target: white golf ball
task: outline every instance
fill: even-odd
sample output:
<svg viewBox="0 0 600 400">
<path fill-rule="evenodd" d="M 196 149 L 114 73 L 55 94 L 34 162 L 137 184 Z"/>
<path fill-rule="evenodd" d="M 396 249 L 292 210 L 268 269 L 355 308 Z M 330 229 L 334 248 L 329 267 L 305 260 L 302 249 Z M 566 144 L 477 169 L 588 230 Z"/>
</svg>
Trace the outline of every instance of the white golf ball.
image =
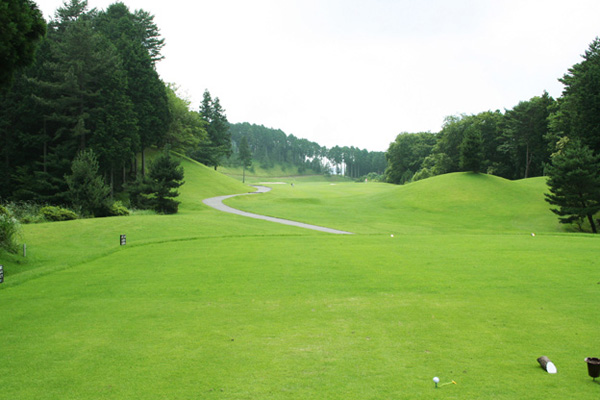
<svg viewBox="0 0 600 400">
<path fill-rule="evenodd" d="M 393 234 L 390 235 L 393 239 L 394 235 Z"/>
<path fill-rule="evenodd" d="M 435 383 L 439 383 L 440 379 L 438 377 L 434 377 L 433 380 Z"/>
</svg>

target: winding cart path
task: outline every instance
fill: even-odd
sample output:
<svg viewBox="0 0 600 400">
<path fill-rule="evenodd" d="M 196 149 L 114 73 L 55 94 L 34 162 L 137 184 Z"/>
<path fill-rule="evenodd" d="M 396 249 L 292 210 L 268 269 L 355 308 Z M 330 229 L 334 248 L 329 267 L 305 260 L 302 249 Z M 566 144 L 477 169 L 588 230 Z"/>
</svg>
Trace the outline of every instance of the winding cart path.
<svg viewBox="0 0 600 400">
<path fill-rule="evenodd" d="M 271 188 L 264 186 L 254 186 L 258 190 L 255 192 L 222 196 L 204 199 L 203 202 L 206 205 L 221 211 L 256 219 L 260 219 L 272 222 L 288 225 L 335 234 L 353 234 L 350 232 L 343 231 L 309 224 L 278 218 L 261 215 L 238 210 L 223 204 L 224 200 L 232 197 L 244 195 L 252 195 L 261 193 L 265 193 L 271 190 Z"/>
</svg>

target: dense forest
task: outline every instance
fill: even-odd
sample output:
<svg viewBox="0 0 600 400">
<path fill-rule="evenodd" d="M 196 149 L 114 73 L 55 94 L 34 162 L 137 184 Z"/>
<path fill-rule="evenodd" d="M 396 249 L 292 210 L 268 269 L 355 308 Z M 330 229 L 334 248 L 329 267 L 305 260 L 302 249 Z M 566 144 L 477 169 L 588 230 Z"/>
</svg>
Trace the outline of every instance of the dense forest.
<svg viewBox="0 0 600 400">
<path fill-rule="evenodd" d="M 146 174 L 146 150 L 154 146 L 192 147 L 209 142 L 205 122 L 200 114 L 181 109 L 185 102 L 177 97 L 172 89 L 161 82 L 154 65 L 162 59 L 161 50 L 164 44 L 151 15 L 142 10 L 131 12 L 123 3 L 115 3 L 103 11 L 88 10 L 86 1 L 72 0 L 56 11 L 55 18 L 47 24 L 47 32 L 37 46 L 35 61 L 26 68 L 17 70 L 10 85 L 0 93 L 0 151 L 2 159 L 0 175 L 0 198 L 56 204 L 70 204 L 68 180 L 77 154 L 87 150 L 91 156 L 87 159 L 98 163 L 98 173 L 109 185 L 111 194 L 125 190 L 127 184 Z"/>
</svg>

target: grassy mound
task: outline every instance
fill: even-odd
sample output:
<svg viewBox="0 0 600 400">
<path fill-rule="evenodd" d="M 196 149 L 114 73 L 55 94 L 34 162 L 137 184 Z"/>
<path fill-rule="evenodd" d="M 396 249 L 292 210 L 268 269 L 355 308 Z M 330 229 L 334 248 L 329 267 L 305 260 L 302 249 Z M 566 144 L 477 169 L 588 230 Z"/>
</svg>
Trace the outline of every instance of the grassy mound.
<svg viewBox="0 0 600 400">
<path fill-rule="evenodd" d="M 402 186 L 375 183 L 361 184 L 351 183 L 334 185 L 313 183 L 280 186 L 273 184 L 273 192 L 265 196 L 248 197 L 229 199 L 228 204 L 245 210 L 287 218 L 359 233 L 371 234 L 384 233 L 399 233 L 403 234 L 468 231 L 473 232 L 557 232 L 558 224 L 542 195 L 546 189 L 544 178 L 536 178 L 519 181 L 510 181 L 490 175 L 463 173 L 456 173 L 431 178 Z"/>
</svg>

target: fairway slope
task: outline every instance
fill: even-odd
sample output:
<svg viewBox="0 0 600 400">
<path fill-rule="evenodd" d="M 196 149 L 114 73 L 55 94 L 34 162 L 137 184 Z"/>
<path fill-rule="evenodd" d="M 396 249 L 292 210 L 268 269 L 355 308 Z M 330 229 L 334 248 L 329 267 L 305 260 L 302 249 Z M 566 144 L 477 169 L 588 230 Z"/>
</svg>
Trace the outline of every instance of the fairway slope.
<svg viewBox="0 0 600 400">
<path fill-rule="evenodd" d="M 290 186 L 275 185 L 269 194 L 247 198 L 236 198 L 228 200 L 227 205 L 247 211 L 306 222 L 364 234 L 393 233 L 476 232 L 485 233 L 518 232 L 558 232 L 559 228 L 555 216 L 551 213 L 543 195 L 546 190 L 545 178 L 535 178 L 518 181 L 511 181 L 490 175 L 467 173 L 454 173 L 435 177 L 402 186 L 378 183 L 346 183 L 333 185 L 324 183 L 307 183 Z"/>
</svg>

